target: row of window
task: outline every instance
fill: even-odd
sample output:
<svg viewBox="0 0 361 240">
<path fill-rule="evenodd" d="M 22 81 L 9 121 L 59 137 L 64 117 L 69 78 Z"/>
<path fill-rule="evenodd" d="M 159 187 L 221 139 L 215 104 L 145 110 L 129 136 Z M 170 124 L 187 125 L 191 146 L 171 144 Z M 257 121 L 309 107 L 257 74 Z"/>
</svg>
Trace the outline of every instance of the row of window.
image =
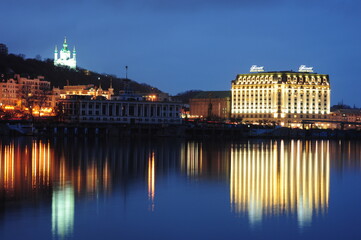
<svg viewBox="0 0 361 240">
<path fill-rule="evenodd" d="M 103 104 L 103 105 L 99 103 L 91 103 L 85 104 L 87 103 L 82 103 L 82 105 L 81 105 L 83 109 L 92 108 L 98 109 L 102 106 L 109 106 L 109 108 L 113 108 L 113 107 L 117 108 L 122 107 L 122 108 L 127 107 L 129 106 L 125 104 L 121 105 L 117 104 Z M 163 111 L 173 111 L 175 108 L 175 111 L 178 111 L 179 109 L 177 105 L 174 109 L 174 106 L 163 106 Z M 138 109 L 139 108 L 145 107 L 143 108 L 155 107 L 154 105 L 138 105 Z M 158 106 L 156 107 L 161 109 L 161 106 Z M 135 107 L 131 105 L 130 105 L 130 107 Z"/>
<path fill-rule="evenodd" d="M 255 97 L 259 96 L 262 97 L 263 95 L 261 91 L 258 95 L 258 93 L 254 93 L 250 92 L 252 93 L 247 93 L 237 94 L 239 95 L 235 94 L 233 96 L 234 98 L 247 97 L 251 97 L 255 96 Z M 288 94 L 288 97 L 298 97 L 297 95 L 299 94 L 295 93 L 291 93 L 293 94 Z M 310 97 L 315 98 L 316 96 L 314 93 L 311 97 L 309 94 L 307 94 L 305 95 L 308 99 Z M 327 93 L 322 94 L 318 94 L 318 97 L 321 98 L 322 96 L 327 97 Z M 299 97 L 303 98 L 304 96 L 304 94 L 300 92 Z M 265 97 L 270 96 L 270 94 L 265 93 Z"/>
<path fill-rule="evenodd" d="M 276 89 L 277 85 L 270 85 L 254 86 L 250 86 L 252 83 L 247 82 L 248 86 L 247 85 L 240 84 L 236 84 L 238 85 L 236 89 L 251 89 L 249 90 L 256 89 L 266 90 L 271 89 Z M 297 91 L 302 89 L 311 90 L 315 89 L 318 87 L 316 86 L 297 86 L 297 88 L 293 89 L 292 89 L 293 91 Z M 325 87 L 323 84 L 322 88 L 320 84 L 320 89 L 324 90 L 326 90 L 324 89 L 329 87 Z M 289 92 L 290 91 L 292 90 L 290 88 Z M 307 84 L 306 84 L 304 85 L 309 85 Z M 288 86 L 287 86 L 288 88 L 290 87 Z M 326 83 L 325 81 L 324 83 Z"/>
<path fill-rule="evenodd" d="M 150 116 L 146 111 L 144 115 L 139 112 L 138 115 L 135 115 L 134 111 L 129 111 L 128 113 L 124 111 L 120 114 L 120 112 L 116 112 L 116 114 L 114 114 L 111 112 L 109 112 L 109 114 L 104 113 L 106 112 L 87 110 L 89 111 L 82 110 L 81 113 L 81 115 L 100 115 L 119 116 L 134 116 L 157 117 L 174 117 L 172 116 L 178 117 L 179 115 L 179 113 L 172 113 L 174 112 L 159 114 L 161 113 L 154 114 L 156 113 L 150 112 Z M 75 110 L 71 111 L 72 114 L 76 114 L 79 113 Z"/>
<path fill-rule="evenodd" d="M 96 117 L 82 117 L 81 120 L 86 121 L 107 121 L 126 122 L 126 123 L 133 119 L 134 118 L 118 118 Z M 146 122 L 151 122 L 156 123 L 154 122 L 162 123 L 166 123 L 171 122 L 169 123 L 178 122 L 180 121 L 176 119 L 142 119 L 140 118 L 135 120 L 138 122 L 143 122 L 148 123 Z"/>
<path fill-rule="evenodd" d="M 310 119 L 308 118 L 317 119 L 326 119 L 327 117 L 327 115 L 308 115 L 310 114 L 304 115 L 302 114 L 298 116 L 298 115 L 289 114 L 288 113 L 287 118 L 305 118 Z M 242 117 L 247 118 L 271 118 L 274 116 L 271 114 L 242 114 Z"/>
</svg>

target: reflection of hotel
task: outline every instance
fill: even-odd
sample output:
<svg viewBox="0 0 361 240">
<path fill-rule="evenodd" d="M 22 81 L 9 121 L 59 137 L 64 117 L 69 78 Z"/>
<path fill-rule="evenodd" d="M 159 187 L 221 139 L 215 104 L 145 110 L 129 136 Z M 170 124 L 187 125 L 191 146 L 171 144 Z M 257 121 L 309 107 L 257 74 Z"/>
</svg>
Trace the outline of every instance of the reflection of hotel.
<svg viewBox="0 0 361 240">
<path fill-rule="evenodd" d="M 292 141 L 286 145 L 281 140 L 280 142 L 254 144 L 234 145 L 232 148 L 230 178 L 230 199 L 232 211 L 236 213 L 247 213 L 249 218 L 250 224 L 255 224 L 262 221 L 262 217 L 284 214 L 297 214 L 300 227 L 310 223 L 314 214 L 323 213 L 328 209 L 330 167 L 329 142 L 312 142 Z"/>
<path fill-rule="evenodd" d="M 330 112 L 330 84 L 328 75 L 309 72 L 305 72 L 300 68 L 299 72 L 288 71 L 258 72 L 252 72 L 248 74 L 238 74 L 235 80 L 232 81 L 232 102 L 231 113 L 233 117 L 240 118 L 247 122 L 258 122 L 262 121 L 275 122 L 282 124 L 292 123 L 296 124 L 303 120 L 310 120 L 325 119 Z"/>
</svg>

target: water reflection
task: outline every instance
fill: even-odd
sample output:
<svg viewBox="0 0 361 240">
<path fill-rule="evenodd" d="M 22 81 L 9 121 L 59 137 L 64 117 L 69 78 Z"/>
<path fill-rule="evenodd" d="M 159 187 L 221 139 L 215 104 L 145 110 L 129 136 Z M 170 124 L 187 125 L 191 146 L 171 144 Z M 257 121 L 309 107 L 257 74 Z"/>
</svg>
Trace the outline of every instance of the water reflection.
<svg viewBox="0 0 361 240">
<path fill-rule="evenodd" d="M 73 233 L 74 217 L 74 205 L 75 199 L 73 187 L 70 184 L 65 186 L 59 187 L 53 190 L 52 203 L 52 233 L 55 238 L 63 239 L 67 236 L 71 235 Z"/>
<path fill-rule="evenodd" d="M 236 213 L 247 213 L 251 225 L 259 224 L 264 216 L 271 216 L 283 214 L 290 215 L 297 215 L 298 222 L 300 227 L 311 224 L 313 214 L 323 214 L 327 210 L 329 198 L 330 167 L 329 142 L 323 141 L 316 142 L 304 141 L 293 141 L 285 143 L 284 141 L 273 141 L 269 142 L 262 142 L 258 144 L 247 143 L 243 144 L 233 144 L 231 151 L 230 186 L 230 195 L 231 209 Z"/>
<path fill-rule="evenodd" d="M 186 175 L 193 178 L 198 176 L 202 174 L 202 167 L 203 157 L 202 155 L 203 151 L 202 147 L 202 143 L 196 142 L 188 142 L 183 144 L 181 154 L 181 166 L 182 172 L 186 173 Z"/>
<path fill-rule="evenodd" d="M 231 207 L 232 215 L 245 216 L 251 226 L 262 224 L 264 219 L 280 216 L 297 220 L 299 228 L 310 225 L 315 217 L 326 214 L 329 206 L 330 186 L 330 172 L 342 173 L 349 170 L 361 171 L 361 143 L 344 141 L 262 141 L 234 142 L 170 140 L 125 140 L 71 139 L 41 140 L 29 138 L 17 138 L 8 140 L 0 139 L 0 200 L 4 203 L 0 207 L 0 217 L 10 211 L 20 211 L 25 207 L 38 208 L 45 205 L 51 208 L 51 229 L 49 229 L 54 238 L 66 238 L 74 233 L 76 202 L 81 204 L 83 198 L 92 199 L 98 196 L 111 196 L 115 192 L 125 196 L 137 186 L 141 189 L 144 208 L 155 212 L 165 206 L 158 205 L 169 200 L 178 201 L 170 196 L 165 196 L 164 185 L 160 184 L 170 176 L 178 180 L 169 182 L 170 188 L 177 187 L 170 184 L 183 184 L 186 179 L 195 179 L 210 186 L 218 182 L 225 189 L 219 193 L 225 196 L 224 206 Z M 155 207 L 155 199 L 157 199 L 157 209 Z M 172 206 L 178 206 L 175 201 Z"/>
<path fill-rule="evenodd" d="M 154 211 L 154 205 L 155 187 L 155 163 L 154 152 L 152 152 L 149 157 L 148 164 L 148 199 L 149 199 L 151 203 L 150 208 L 151 211 Z"/>
<path fill-rule="evenodd" d="M 207 142 L 189 141 L 182 143 L 180 147 L 181 151 L 180 158 L 181 168 L 181 172 L 187 175 L 187 177 L 191 179 L 204 178 L 208 178 L 228 181 L 229 176 L 230 150 L 230 143 L 224 142 L 215 142 L 211 141 Z"/>
<path fill-rule="evenodd" d="M 9 199 L 20 195 L 24 196 L 41 191 L 43 189 L 50 186 L 52 182 L 52 174 L 53 156 L 54 152 L 50 151 L 50 147 L 49 143 L 39 142 L 32 142 L 22 141 L 20 142 L 12 142 L 8 144 L 1 145 L 0 150 L 0 189 L 7 193 L 3 196 Z"/>
</svg>

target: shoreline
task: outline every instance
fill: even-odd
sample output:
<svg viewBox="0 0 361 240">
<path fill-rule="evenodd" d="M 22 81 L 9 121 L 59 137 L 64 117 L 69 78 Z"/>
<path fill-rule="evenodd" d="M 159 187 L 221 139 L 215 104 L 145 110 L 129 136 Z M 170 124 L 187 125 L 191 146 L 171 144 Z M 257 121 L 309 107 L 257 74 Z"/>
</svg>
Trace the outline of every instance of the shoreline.
<svg viewBox="0 0 361 240">
<path fill-rule="evenodd" d="M 85 124 L 50 122 L 8 122 L 0 122 L 0 135 L 5 136 L 61 136 L 93 137 L 97 136 L 106 137 L 126 137 L 139 136 L 162 137 L 176 137 L 198 139 L 210 138 L 231 139 L 265 138 L 280 139 L 350 139 L 361 140 L 361 130 L 319 129 L 295 129 L 282 127 L 270 128 L 260 128 L 259 126 L 245 125 L 228 125 L 206 126 L 184 125 L 167 125 L 113 124 L 95 124 L 93 123 Z"/>
</svg>

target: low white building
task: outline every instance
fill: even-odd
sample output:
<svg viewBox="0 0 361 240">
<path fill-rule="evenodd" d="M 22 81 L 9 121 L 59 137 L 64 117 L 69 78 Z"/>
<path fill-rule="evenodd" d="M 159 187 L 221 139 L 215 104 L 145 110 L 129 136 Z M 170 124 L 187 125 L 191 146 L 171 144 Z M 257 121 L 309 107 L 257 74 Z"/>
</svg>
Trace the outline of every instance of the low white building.
<svg viewBox="0 0 361 240">
<path fill-rule="evenodd" d="M 84 123 L 110 123 L 133 124 L 181 124 L 182 121 L 180 112 L 181 108 L 181 104 L 176 102 L 164 102 L 142 101 L 108 100 L 102 97 L 91 100 L 91 96 L 69 95 L 64 99 L 60 99 L 59 102 L 62 106 L 64 114 L 63 118 L 65 122 Z"/>
</svg>

